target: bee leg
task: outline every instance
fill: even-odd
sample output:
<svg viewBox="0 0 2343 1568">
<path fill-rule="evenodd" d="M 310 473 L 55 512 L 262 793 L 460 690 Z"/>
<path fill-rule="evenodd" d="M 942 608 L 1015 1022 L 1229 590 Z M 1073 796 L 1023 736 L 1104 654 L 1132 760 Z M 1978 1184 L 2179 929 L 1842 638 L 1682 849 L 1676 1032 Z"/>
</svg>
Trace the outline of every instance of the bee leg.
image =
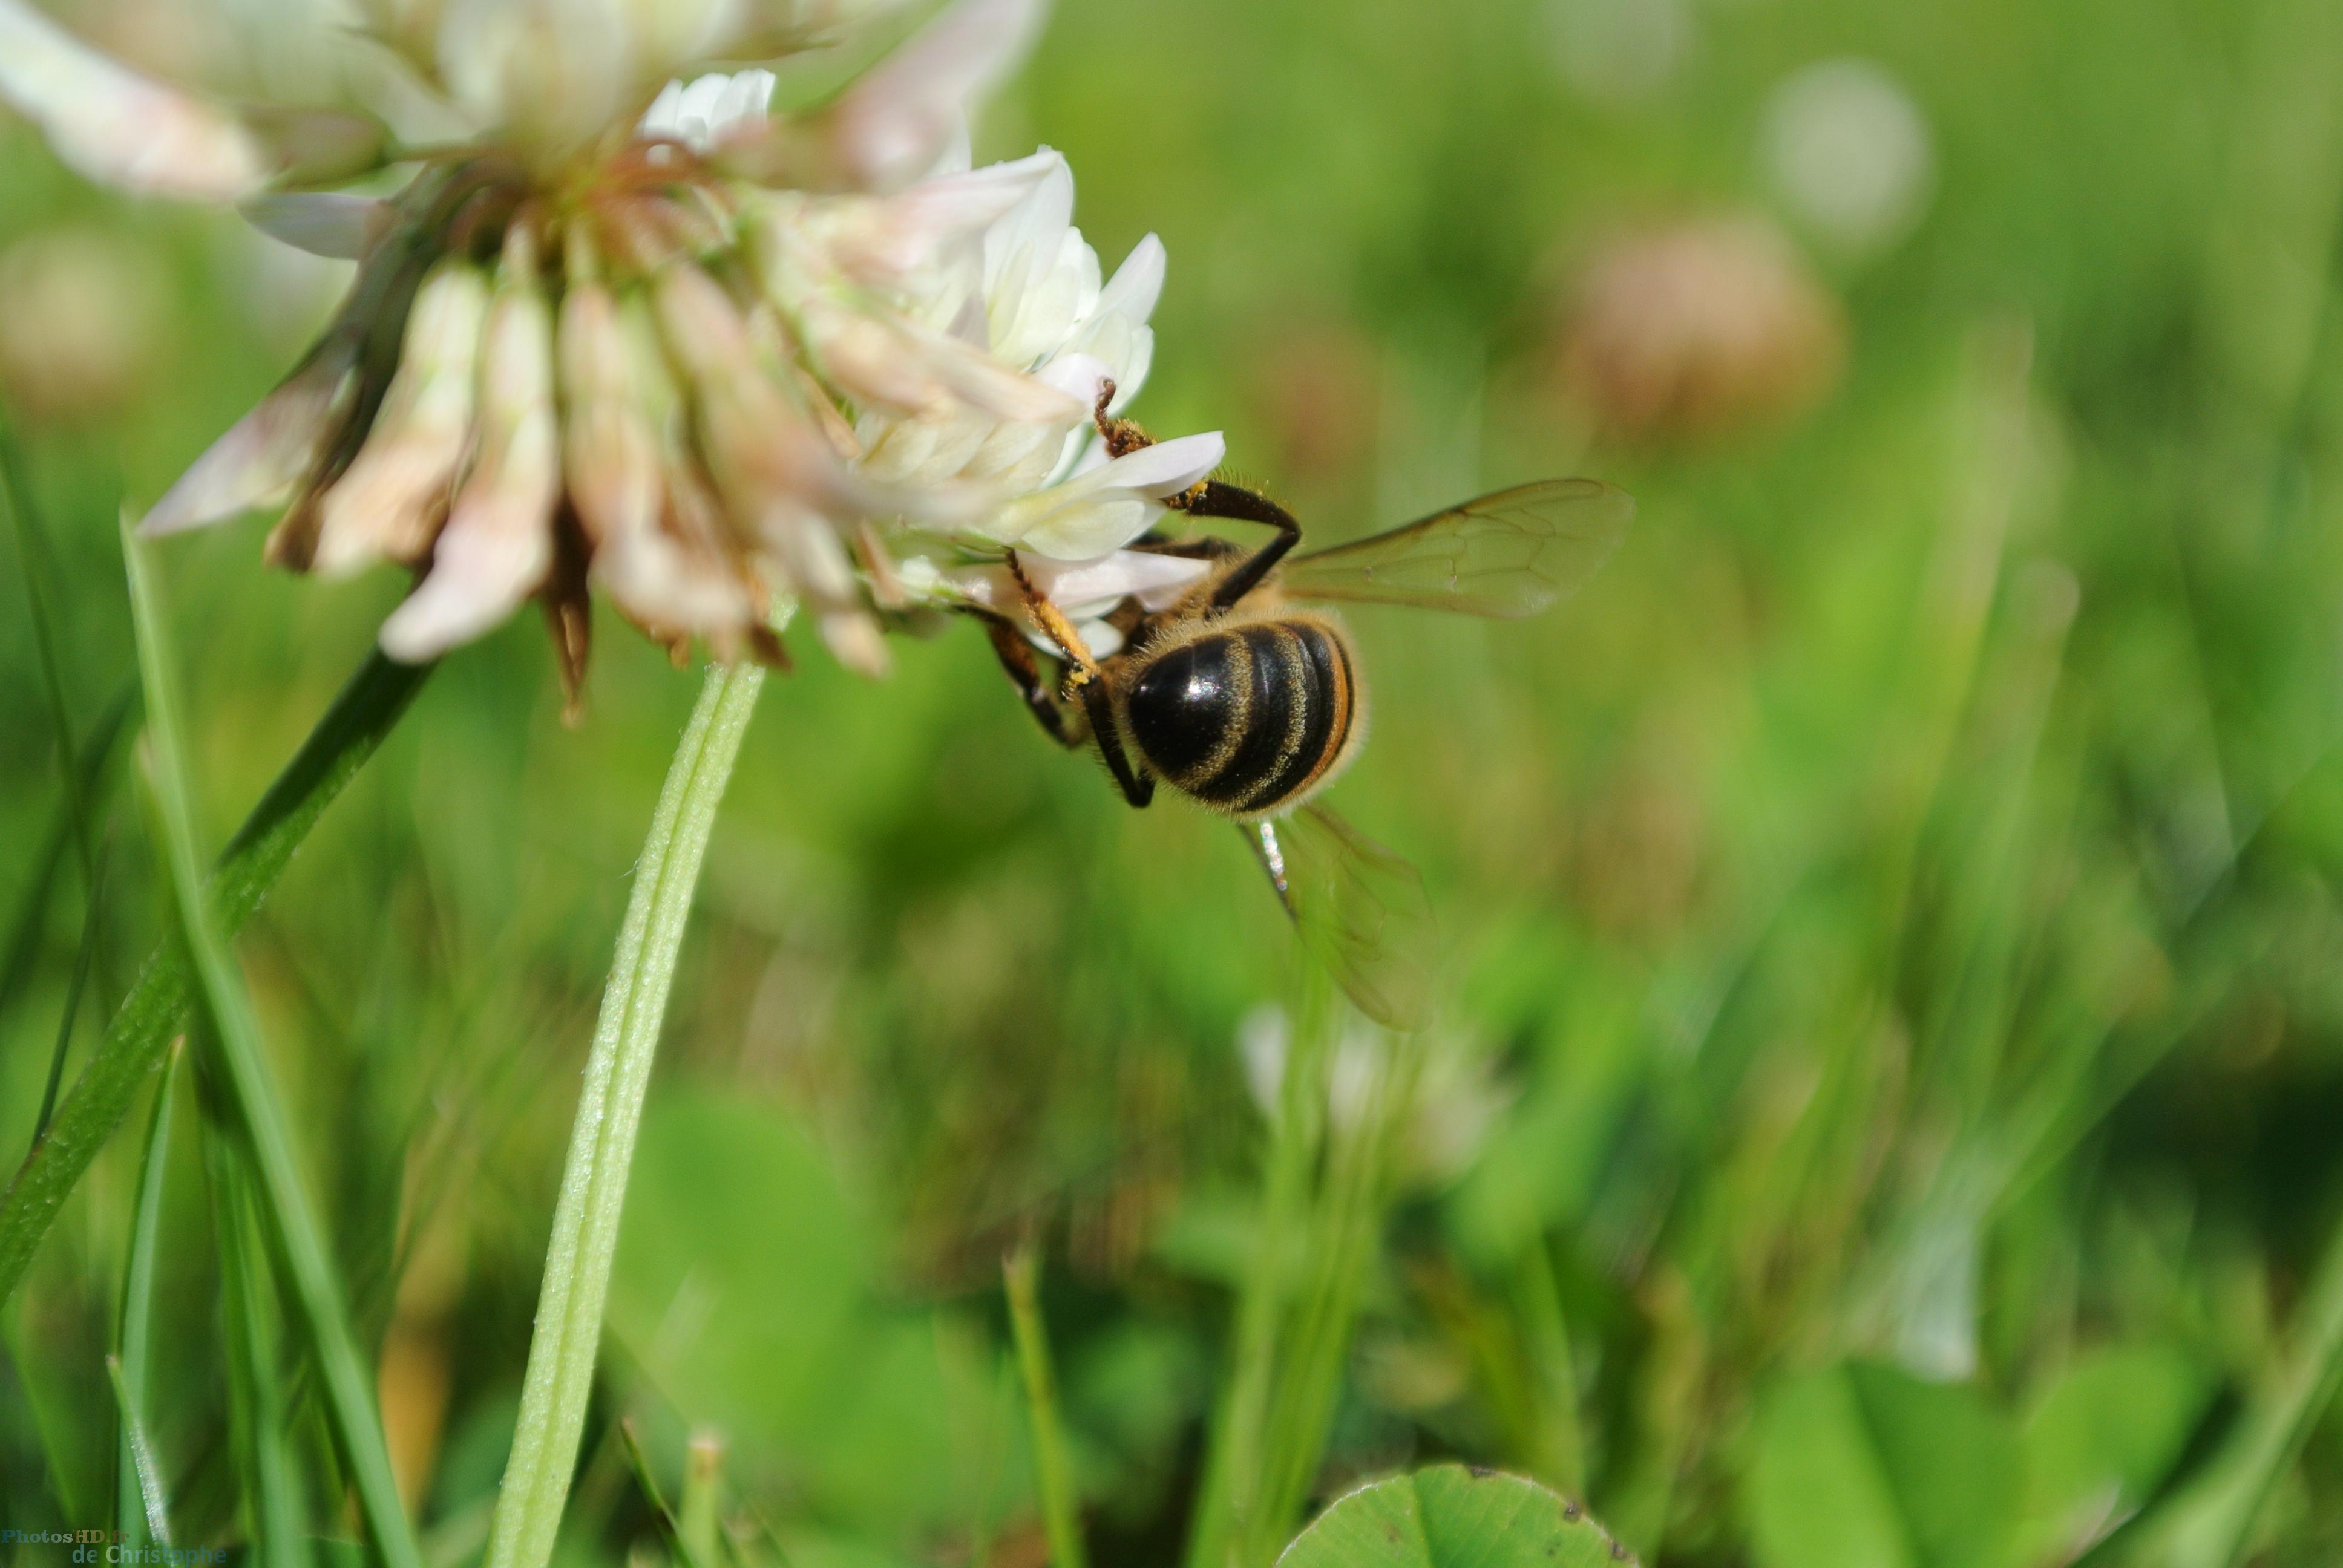
<svg viewBox="0 0 2343 1568">
<path fill-rule="evenodd" d="M 1222 481 L 1208 480 L 1169 503 L 1192 516 L 1252 522 L 1278 529 L 1278 536 L 1245 559 L 1220 581 L 1212 596 L 1212 609 L 1223 612 L 1251 593 L 1302 538 L 1299 522 L 1281 506 L 1252 490 Z"/>
<path fill-rule="evenodd" d="M 1102 683 L 1094 681 L 1080 688 L 1081 698 L 1101 755 L 1128 802 L 1135 809 L 1145 809 L 1151 801 L 1156 779 L 1142 769 L 1135 769 L 1124 752 L 1108 694 Z"/>
<path fill-rule="evenodd" d="M 1134 769 L 1123 750 L 1104 684 L 1095 679 L 1079 687 L 1089 734 L 1076 729 L 1041 676 L 1033 648 L 1011 621 L 988 613 L 982 618 L 998 658 L 1042 729 L 1054 739 L 1070 749 L 1080 748 L 1086 739 L 1095 739 L 1101 756 L 1128 803 L 1141 809 L 1151 802 L 1154 787 L 1153 776 Z"/>
<path fill-rule="evenodd" d="M 1102 380 L 1092 411 L 1093 421 L 1110 458 L 1119 457 L 1154 444 L 1154 439 L 1138 423 L 1111 416 L 1108 409 L 1116 391 L 1116 385 L 1111 379 Z"/>
<path fill-rule="evenodd" d="M 1081 747 L 1085 738 L 1070 727 L 1066 714 L 1042 675 L 1033 648 L 1011 622 L 987 615 L 982 622 L 1001 666 L 1018 689 L 1031 713 L 1052 739 L 1070 749 Z"/>
<path fill-rule="evenodd" d="M 1068 678 L 1069 690 L 1097 683 L 1101 671 L 1080 634 L 1060 608 L 1034 587 L 1023 569 L 1017 551 L 1012 548 L 1005 552 L 1006 566 L 1020 592 L 1023 608 L 1035 628 L 1052 641 L 1074 668 Z"/>
<path fill-rule="evenodd" d="M 1198 517 L 1256 522 L 1277 528 L 1280 536 L 1238 567 L 1216 589 L 1212 607 L 1215 612 L 1226 610 L 1252 591 L 1302 537 L 1299 522 L 1282 508 L 1256 492 L 1229 482 L 1207 479 L 1164 501 L 1167 507 Z M 1111 416 L 1108 409 L 1116 389 L 1113 381 L 1104 381 L 1093 408 L 1093 421 L 1111 459 L 1154 444 L 1153 438 L 1134 422 Z"/>
</svg>

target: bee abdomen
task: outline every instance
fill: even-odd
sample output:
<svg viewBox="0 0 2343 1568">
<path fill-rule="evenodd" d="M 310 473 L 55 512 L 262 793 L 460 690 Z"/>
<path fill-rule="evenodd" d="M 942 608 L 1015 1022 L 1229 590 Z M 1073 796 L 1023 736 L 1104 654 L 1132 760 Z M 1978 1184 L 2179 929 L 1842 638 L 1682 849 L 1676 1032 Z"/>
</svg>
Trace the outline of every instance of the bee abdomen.
<svg viewBox="0 0 2343 1568">
<path fill-rule="evenodd" d="M 1127 711 L 1134 743 L 1165 781 L 1208 805 L 1240 815 L 1272 810 L 1312 785 L 1341 755 L 1353 724 L 1356 688 L 1347 650 L 1339 638 L 1313 620 L 1261 622 L 1208 634 L 1175 648 L 1151 661 L 1131 687 Z"/>
</svg>

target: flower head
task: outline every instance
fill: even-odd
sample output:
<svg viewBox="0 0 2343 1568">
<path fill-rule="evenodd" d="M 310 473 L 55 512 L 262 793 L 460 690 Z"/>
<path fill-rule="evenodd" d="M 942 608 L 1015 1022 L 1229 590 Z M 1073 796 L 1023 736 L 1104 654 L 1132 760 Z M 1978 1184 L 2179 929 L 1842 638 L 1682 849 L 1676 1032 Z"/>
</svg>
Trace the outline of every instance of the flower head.
<svg viewBox="0 0 2343 1568">
<path fill-rule="evenodd" d="M 1685 218 L 1614 236 L 1595 248 L 1574 284 L 1560 337 L 1557 369 L 1565 393 L 1607 432 L 1630 438 L 1694 439 L 1759 427 L 1805 412 L 1831 389 L 1842 367 L 1845 328 L 1842 311 L 1779 229 L 1760 218 L 1729 215 Z"/>
<path fill-rule="evenodd" d="M 868 8 L 846 0 L 371 0 L 372 28 L 472 136 L 407 158 L 413 177 L 387 198 L 272 185 L 271 169 L 348 175 L 398 156 L 342 117 L 237 116 L 95 55 L 13 0 L 0 0 L 0 96 L 29 109 L 84 169 L 146 190 L 236 200 L 270 234 L 359 264 L 344 306 L 300 364 L 155 503 L 144 528 L 162 534 L 281 504 L 267 555 L 291 568 L 340 575 L 390 562 L 417 576 L 380 636 L 394 658 L 423 661 L 487 631 L 532 597 L 546 604 L 572 692 L 582 670 L 589 587 L 677 652 L 697 637 L 723 656 L 781 657 L 769 626 L 782 598 L 801 603 L 839 658 L 870 671 L 885 663 L 873 585 L 923 584 L 931 602 L 968 602 L 1005 548 L 1019 549 L 1047 592 L 1099 598 L 1133 540 L 1221 459 L 1219 437 L 1190 437 L 1110 459 L 1087 443 L 1094 409 L 1125 403 L 1146 378 L 1165 256 L 1150 236 L 1109 279 L 1072 221 L 1073 176 L 1057 153 L 969 168 L 965 106 L 1021 50 L 1037 18 L 1031 0 L 961 0 L 827 104 L 787 116 L 769 111 L 776 78 L 765 69 L 666 80 L 679 64 L 715 52 L 770 55 L 835 35 Z M 13 36 L 81 85 L 73 106 L 5 53 Z M 922 564 L 904 570 L 890 553 L 900 538 L 917 537 Z M 96 135 L 93 94 L 127 118 Z"/>
</svg>

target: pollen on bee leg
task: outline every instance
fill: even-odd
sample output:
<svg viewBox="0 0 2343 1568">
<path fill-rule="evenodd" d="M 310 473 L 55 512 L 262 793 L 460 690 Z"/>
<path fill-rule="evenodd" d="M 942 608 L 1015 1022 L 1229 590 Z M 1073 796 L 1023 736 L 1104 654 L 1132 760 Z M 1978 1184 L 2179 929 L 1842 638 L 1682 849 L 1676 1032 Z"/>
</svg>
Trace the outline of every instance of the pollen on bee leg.
<svg viewBox="0 0 2343 1568">
<path fill-rule="evenodd" d="M 1155 444 L 1154 438 L 1134 421 L 1111 415 L 1109 410 L 1117 391 L 1117 384 L 1112 378 L 1101 379 L 1092 412 L 1092 419 L 1109 458 L 1117 458 Z"/>
<path fill-rule="evenodd" d="M 1074 666 L 1065 683 L 1069 694 L 1098 676 L 1098 668 L 1081 634 L 1054 602 L 1034 587 L 1013 548 L 1004 554 L 1008 569 L 1017 587 L 1027 616 L 1037 630 L 1051 639 Z"/>
</svg>

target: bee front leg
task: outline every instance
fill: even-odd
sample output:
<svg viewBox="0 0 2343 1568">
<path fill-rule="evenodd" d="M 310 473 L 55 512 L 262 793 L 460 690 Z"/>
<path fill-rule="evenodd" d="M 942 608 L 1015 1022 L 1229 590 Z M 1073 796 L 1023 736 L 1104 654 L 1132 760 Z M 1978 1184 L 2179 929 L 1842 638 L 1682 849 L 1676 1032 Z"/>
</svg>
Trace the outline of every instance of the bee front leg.
<svg viewBox="0 0 2343 1568">
<path fill-rule="evenodd" d="M 1112 416 L 1108 410 L 1118 387 L 1111 379 L 1102 380 L 1093 408 L 1093 422 L 1109 457 L 1119 457 L 1154 444 L 1154 438 L 1135 422 Z"/>
<path fill-rule="evenodd" d="M 1302 530 L 1297 519 L 1284 508 L 1252 490 L 1221 480 L 1208 480 L 1169 503 L 1191 516 L 1251 522 L 1275 528 L 1278 536 L 1245 559 L 1218 583 L 1212 597 L 1212 608 L 1222 612 L 1243 599 L 1299 541 Z"/>
</svg>

